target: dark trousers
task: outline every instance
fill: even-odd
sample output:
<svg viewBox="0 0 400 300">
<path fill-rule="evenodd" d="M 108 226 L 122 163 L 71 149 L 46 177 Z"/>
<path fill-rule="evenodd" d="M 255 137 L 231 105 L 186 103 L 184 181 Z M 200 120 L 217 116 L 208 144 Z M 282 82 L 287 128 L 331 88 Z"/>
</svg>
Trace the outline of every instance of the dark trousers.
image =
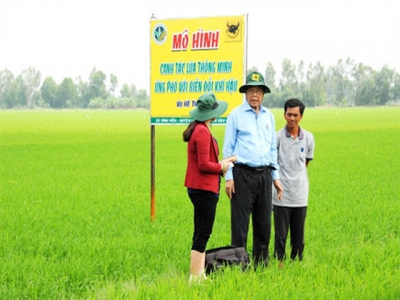
<svg viewBox="0 0 400 300">
<path fill-rule="evenodd" d="M 212 232 L 214 222 L 216 213 L 216 209 L 218 198 L 215 193 L 204 191 L 200 191 L 195 193 L 189 193 L 189 196 L 194 207 L 194 231 L 192 243 L 192 249 L 202 253 L 205 252 L 206 246 Z"/>
<path fill-rule="evenodd" d="M 286 207 L 274 206 L 273 210 L 274 212 L 275 241 L 274 250 L 274 256 L 278 258 L 278 260 L 283 260 L 286 256 L 285 251 L 286 243 L 288 232 L 290 229 L 291 252 L 290 258 L 294 260 L 298 256 L 299 260 L 303 260 L 303 252 L 305 244 L 304 239 L 304 232 L 306 215 L 307 207 Z"/>
<path fill-rule="evenodd" d="M 261 172 L 256 172 L 234 166 L 233 170 L 235 190 L 231 200 L 231 244 L 237 247 L 243 247 L 247 248 L 247 238 L 249 226 L 250 214 L 252 218 L 253 234 L 253 247 L 252 254 L 255 266 L 262 264 L 267 266 L 269 258 L 269 247 L 271 224 L 272 190 L 272 180 L 269 168 Z"/>
</svg>

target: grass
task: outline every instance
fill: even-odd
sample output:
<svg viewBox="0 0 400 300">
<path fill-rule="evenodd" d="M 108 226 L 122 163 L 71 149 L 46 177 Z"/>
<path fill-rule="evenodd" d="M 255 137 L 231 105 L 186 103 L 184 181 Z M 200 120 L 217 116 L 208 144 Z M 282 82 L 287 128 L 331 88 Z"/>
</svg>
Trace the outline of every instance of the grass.
<svg viewBox="0 0 400 300">
<path fill-rule="evenodd" d="M 186 145 L 180 137 L 185 126 L 156 126 L 156 220 L 150 222 L 150 128 L 148 111 L 0 111 L 0 299 L 7 299 L 324 299 L 400 299 L 400 248 L 399 194 L 400 108 L 381 107 L 377 108 L 354 108 L 306 109 L 301 125 L 313 133 L 316 140 L 315 160 L 308 166 L 311 186 L 306 229 L 306 245 L 303 262 L 287 263 L 282 271 L 272 257 L 269 268 L 244 273 L 228 269 L 203 286 L 187 286 L 192 230 L 192 207 L 183 185 L 186 162 Z M 223 192 L 218 203 L 216 222 L 207 248 L 229 245 L 229 200 Z M 222 147 L 225 126 L 214 126 L 212 130 Z M 284 125 L 283 110 L 273 110 L 279 128 Z M 251 234 L 248 248 L 251 253 Z"/>
</svg>

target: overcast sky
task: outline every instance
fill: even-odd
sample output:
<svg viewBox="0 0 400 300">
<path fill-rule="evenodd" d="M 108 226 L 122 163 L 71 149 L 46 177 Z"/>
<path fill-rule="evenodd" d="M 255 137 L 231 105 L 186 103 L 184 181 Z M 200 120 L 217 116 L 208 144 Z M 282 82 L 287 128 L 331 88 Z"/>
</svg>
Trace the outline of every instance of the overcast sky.
<svg viewBox="0 0 400 300">
<path fill-rule="evenodd" d="M 264 73 L 267 62 L 271 62 L 279 74 L 282 60 L 287 58 L 297 65 L 302 59 L 306 64 L 320 62 L 325 66 L 334 65 L 338 59 L 352 58 L 358 63 L 362 63 L 378 70 L 386 64 L 400 73 L 400 0 L 210 0 L 193 1 L 143 0 L 0 0 L 0 70 L 8 69 L 16 76 L 29 67 L 33 67 L 42 73 L 42 80 L 51 75 L 59 84 L 66 77 L 76 78 L 79 76 L 86 81 L 94 67 L 107 75 L 114 74 L 118 77 L 120 87 L 125 83 L 136 85 L 138 89 L 146 88 L 149 92 L 150 71 L 149 43 L 150 37 L 150 18 L 153 13 L 160 19 L 237 15 L 248 14 L 248 67 L 254 66 Z"/>
</svg>

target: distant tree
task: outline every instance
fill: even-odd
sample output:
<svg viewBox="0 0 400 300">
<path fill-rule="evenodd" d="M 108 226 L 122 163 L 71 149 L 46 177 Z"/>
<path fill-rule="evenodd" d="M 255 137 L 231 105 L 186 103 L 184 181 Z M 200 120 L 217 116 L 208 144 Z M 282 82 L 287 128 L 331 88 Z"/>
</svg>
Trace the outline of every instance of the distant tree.
<svg viewBox="0 0 400 300">
<path fill-rule="evenodd" d="M 25 87 L 26 105 L 29 108 L 34 108 L 35 104 L 34 102 L 35 96 L 39 88 L 41 81 L 41 74 L 38 70 L 37 72 L 33 67 L 27 69 L 22 72 L 22 77 L 23 83 Z"/>
<path fill-rule="evenodd" d="M 307 90 L 306 73 L 305 69 L 304 62 L 305 61 L 301 60 L 297 68 L 297 84 L 295 94 L 298 97 L 304 100 L 306 98 L 305 94 Z"/>
<path fill-rule="evenodd" d="M 120 89 L 121 98 L 130 98 L 131 96 L 130 88 L 129 88 L 128 84 L 124 84 L 122 87 L 121 91 Z"/>
<path fill-rule="evenodd" d="M 134 98 L 136 98 L 138 94 L 138 92 L 135 84 L 131 84 L 129 88 L 131 96 Z"/>
<path fill-rule="evenodd" d="M 94 68 L 91 73 L 89 79 L 89 91 L 90 99 L 93 99 L 99 97 L 105 99 L 108 97 L 107 87 L 105 81 L 106 83 L 107 76 L 101 71 L 96 71 L 96 68 Z"/>
<path fill-rule="evenodd" d="M 76 86 L 74 82 L 71 78 L 65 78 L 60 85 L 60 86 L 58 90 L 58 104 L 57 108 L 64 108 L 68 107 L 70 108 L 74 108 L 78 107 L 78 94 Z"/>
<path fill-rule="evenodd" d="M 22 75 L 20 75 L 16 77 L 16 78 L 13 82 L 13 84 L 9 94 L 8 93 L 9 98 L 10 108 L 13 107 L 18 108 L 22 108 L 26 107 L 27 100 L 26 97 L 27 93 L 26 88 Z"/>
<path fill-rule="evenodd" d="M 355 65 L 354 65 L 352 74 L 353 76 L 353 86 L 354 92 L 353 96 L 354 100 L 354 104 L 357 106 L 362 105 L 373 105 L 377 102 L 377 98 L 375 82 L 375 71 L 371 68 L 360 63 Z"/>
<path fill-rule="evenodd" d="M 274 68 L 270 62 L 268 62 L 267 65 L 265 72 L 265 81 L 268 87 L 270 88 L 271 92 L 274 91 L 276 91 L 276 87 L 275 80 L 276 72 Z"/>
<path fill-rule="evenodd" d="M 377 91 L 378 96 L 378 100 L 377 104 L 380 105 L 384 105 L 389 102 L 390 98 L 390 93 L 391 87 L 393 80 L 394 75 L 394 71 L 391 69 L 386 65 L 385 64 L 380 71 L 376 73 L 376 82 L 375 80 Z"/>
<path fill-rule="evenodd" d="M 132 98 L 132 99 L 137 97 L 138 92 L 135 84 L 133 84 L 130 86 L 126 84 L 125 83 L 122 87 L 121 91 L 120 89 L 121 97 L 124 98 Z"/>
<path fill-rule="evenodd" d="M 394 101 L 400 102 L 400 75 L 399 73 L 395 73 L 393 77 L 393 83 L 390 90 L 390 99 Z"/>
<path fill-rule="evenodd" d="M 297 90 L 298 82 L 296 74 L 296 68 L 294 64 L 292 64 L 290 60 L 286 59 L 284 59 L 282 63 L 282 67 L 280 85 L 280 90 L 293 96 L 293 97 L 298 96 L 297 94 Z"/>
<path fill-rule="evenodd" d="M 42 98 L 44 104 L 49 106 L 50 107 L 55 108 L 57 104 L 58 88 L 58 86 L 53 77 L 46 77 L 40 89 L 41 94 Z"/>
<path fill-rule="evenodd" d="M 149 108 L 150 106 L 149 97 L 146 90 L 144 89 L 140 89 L 137 94 L 135 101 L 137 105 L 135 105 L 139 108 Z"/>
<path fill-rule="evenodd" d="M 112 96 L 115 96 L 115 92 L 118 86 L 118 80 L 116 75 L 112 74 L 110 76 L 110 86 L 109 91 Z"/>
<path fill-rule="evenodd" d="M 5 91 L 2 97 L 3 99 L 3 104 L 4 108 L 7 108 L 20 107 L 24 101 L 23 86 L 19 84 L 22 81 L 20 77 L 17 77 L 12 83 Z"/>
<path fill-rule="evenodd" d="M 297 68 L 297 81 L 300 83 L 305 81 L 306 79 L 305 69 L 305 65 L 303 60 L 302 59 L 299 63 L 298 67 Z"/>
<path fill-rule="evenodd" d="M 89 86 L 88 82 L 83 81 L 81 77 L 78 77 L 77 80 L 77 85 L 76 83 L 78 102 L 78 107 L 85 108 L 87 108 L 90 102 L 91 97 L 90 94 Z"/>
<path fill-rule="evenodd" d="M 136 108 L 136 104 L 133 97 L 131 93 L 131 89 L 128 84 L 124 84 L 122 87 L 122 89 L 120 91 L 121 96 L 120 97 L 121 107 L 124 108 Z"/>
<path fill-rule="evenodd" d="M 351 83 L 348 77 L 349 73 L 348 71 L 348 67 L 352 68 L 351 61 L 348 59 L 346 62 L 339 58 L 337 65 L 329 67 L 327 72 L 328 80 L 327 79 L 328 96 L 331 102 L 336 105 L 344 105 L 348 100 L 348 96 L 350 96 L 351 87 Z"/>
<path fill-rule="evenodd" d="M 35 103 L 35 107 L 47 107 L 44 104 L 42 99 L 40 90 L 36 90 L 34 93 L 33 98 L 33 103 Z"/>
<path fill-rule="evenodd" d="M 10 104 L 10 96 L 12 88 L 13 88 L 14 76 L 12 72 L 6 69 L 3 70 L 0 70 L 0 108 L 9 108 L 13 106 L 12 100 Z"/>
<path fill-rule="evenodd" d="M 107 109 L 112 107 L 107 107 L 107 104 L 106 99 L 105 99 L 98 97 L 99 98 L 95 98 L 91 99 L 89 103 L 88 108 L 93 109 L 100 109 L 98 108 Z"/>
<path fill-rule="evenodd" d="M 320 106 L 326 104 L 326 99 L 325 88 L 326 78 L 324 68 L 319 61 L 314 66 L 310 63 L 307 73 L 306 71 L 307 84 L 308 86 L 306 94 L 304 97 L 305 104 L 309 106 Z"/>
</svg>

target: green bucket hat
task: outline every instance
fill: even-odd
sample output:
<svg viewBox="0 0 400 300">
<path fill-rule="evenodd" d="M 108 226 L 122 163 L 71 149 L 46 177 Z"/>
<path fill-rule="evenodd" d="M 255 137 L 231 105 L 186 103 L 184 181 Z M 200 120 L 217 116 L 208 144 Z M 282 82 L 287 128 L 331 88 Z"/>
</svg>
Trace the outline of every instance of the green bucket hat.
<svg viewBox="0 0 400 300">
<path fill-rule="evenodd" d="M 217 101 L 215 94 L 211 93 L 206 93 L 201 95 L 197 101 L 197 108 L 191 111 L 190 112 L 191 117 L 198 121 L 203 122 L 217 117 L 222 114 L 227 110 L 228 104 L 226 101 Z"/>
<path fill-rule="evenodd" d="M 247 89 L 251 87 L 262 87 L 264 91 L 264 95 L 266 93 L 270 93 L 270 89 L 265 85 L 264 78 L 262 74 L 258 72 L 252 72 L 247 76 L 246 80 L 246 84 L 241 86 L 239 89 L 239 92 L 242 93 L 246 93 Z"/>
</svg>

